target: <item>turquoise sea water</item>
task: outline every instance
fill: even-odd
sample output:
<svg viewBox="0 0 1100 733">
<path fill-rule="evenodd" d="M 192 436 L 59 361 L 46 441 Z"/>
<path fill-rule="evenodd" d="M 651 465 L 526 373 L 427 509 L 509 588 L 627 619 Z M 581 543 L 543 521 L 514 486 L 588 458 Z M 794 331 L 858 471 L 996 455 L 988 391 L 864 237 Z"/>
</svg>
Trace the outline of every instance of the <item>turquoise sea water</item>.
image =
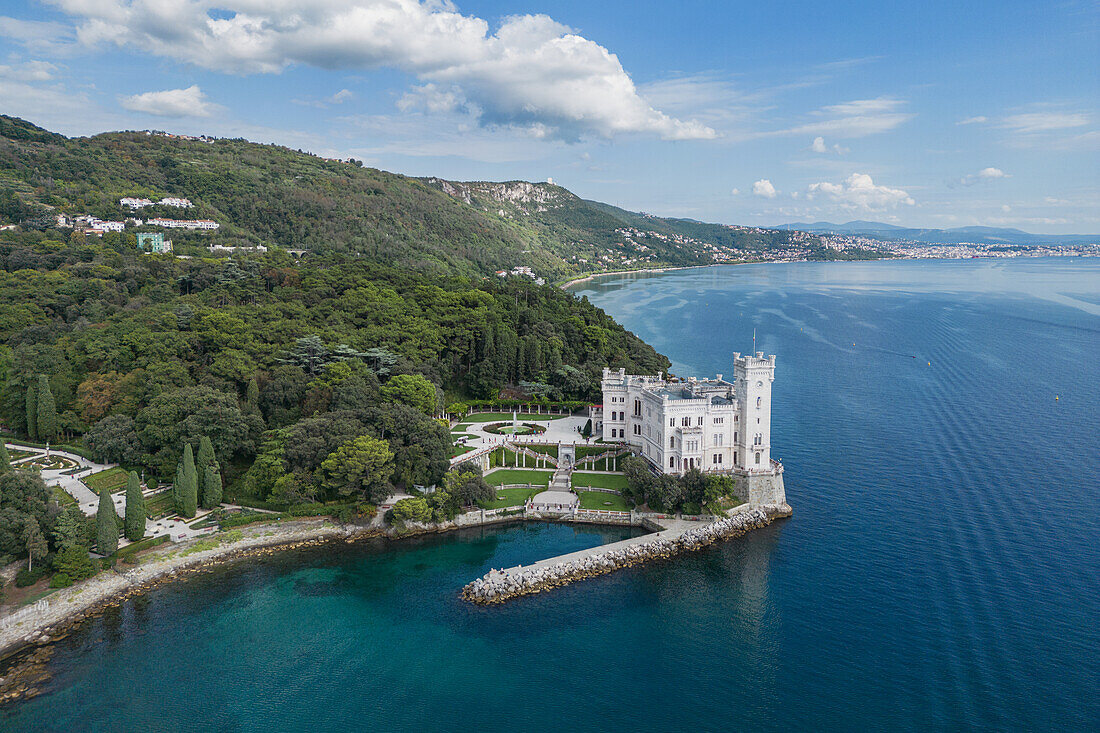
<svg viewBox="0 0 1100 733">
<path fill-rule="evenodd" d="M 469 607 L 456 597 L 462 585 L 486 570 L 616 539 L 623 531 L 526 524 L 388 543 L 291 552 L 163 588 L 89 623 L 57 646 L 49 694 L 0 711 L 4 730 L 672 730 L 1097 730 L 1100 712 L 1100 259 L 792 264 L 713 268 L 587 283 L 580 291 L 671 358 L 678 374 L 732 373 L 729 353 L 750 351 L 754 326 L 759 350 L 777 354 L 772 455 L 783 459 L 794 518 L 702 552 L 618 573 L 490 609 Z"/>
</svg>

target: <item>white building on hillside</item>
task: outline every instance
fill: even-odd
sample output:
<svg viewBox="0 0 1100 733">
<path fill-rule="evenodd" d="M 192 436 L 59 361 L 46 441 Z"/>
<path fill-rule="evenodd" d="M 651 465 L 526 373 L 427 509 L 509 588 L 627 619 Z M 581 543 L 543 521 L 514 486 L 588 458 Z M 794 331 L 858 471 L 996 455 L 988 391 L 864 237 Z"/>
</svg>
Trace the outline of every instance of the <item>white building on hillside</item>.
<svg viewBox="0 0 1100 733">
<path fill-rule="evenodd" d="M 157 202 L 161 205 L 182 208 L 188 208 L 192 207 L 192 203 L 187 198 L 170 197 L 166 197 Z"/>
<path fill-rule="evenodd" d="M 625 442 L 661 473 L 679 475 L 692 468 L 707 472 L 725 473 L 733 476 L 745 499 L 756 505 L 785 503 L 781 465 L 770 456 L 771 392 L 774 379 L 775 357 L 758 352 L 754 355 L 734 354 L 734 375 L 731 382 L 718 375 L 715 379 L 673 381 L 660 374 L 653 376 L 626 375 L 625 370 L 604 369 L 603 378 L 602 436 L 604 440 Z"/>
<path fill-rule="evenodd" d="M 143 198 L 124 197 L 120 199 L 120 206 L 134 209 L 138 209 L 153 205 L 151 200 Z"/>
</svg>

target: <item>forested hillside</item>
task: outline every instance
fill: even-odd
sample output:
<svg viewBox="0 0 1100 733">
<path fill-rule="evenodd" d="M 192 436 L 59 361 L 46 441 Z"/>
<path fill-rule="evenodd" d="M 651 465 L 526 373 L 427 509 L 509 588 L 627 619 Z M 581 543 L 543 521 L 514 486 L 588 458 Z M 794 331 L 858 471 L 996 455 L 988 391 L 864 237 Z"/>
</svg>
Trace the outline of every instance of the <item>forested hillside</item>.
<svg viewBox="0 0 1100 733">
<path fill-rule="evenodd" d="M 86 138 L 65 138 L 18 119 L 0 116 L 0 224 L 48 225 L 57 212 L 119 221 L 136 213 L 119 206 L 120 198 L 184 197 L 195 203 L 186 216 L 218 222 L 217 233 L 173 233 L 177 251 L 195 253 L 187 247 L 264 245 L 316 251 L 353 253 L 385 264 L 427 272 L 478 275 L 525 266 L 548 282 L 583 273 L 645 267 L 694 265 L 757 259 L 795 247 L 807 259 L 835 257 L 814 235 L 709 224 L 648 216 L 581 199 L 560 186 L 522 182 L 468 183 L 412 178 L 364 167 L 357 161 L 334 161 L 282 147 L 237 140 L 199 140 L 139 132 L 109 133 Z M 140 210 L 141 217 L 173 216 L 179 212 L 161 205 Z"/>
</svg>

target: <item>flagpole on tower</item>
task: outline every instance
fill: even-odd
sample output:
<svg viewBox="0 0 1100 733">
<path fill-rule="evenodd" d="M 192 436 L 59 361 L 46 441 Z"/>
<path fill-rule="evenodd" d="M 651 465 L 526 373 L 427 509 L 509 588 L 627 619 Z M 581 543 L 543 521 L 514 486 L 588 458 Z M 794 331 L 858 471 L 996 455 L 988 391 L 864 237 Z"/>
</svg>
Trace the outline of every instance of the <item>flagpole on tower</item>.
<svg viewBox="0 0 1100 733">
<path fill-rule="evenodd" d="M 753 336 L 753 354 L 755 357 L 756 351 L 756 330 L 754 327 Z"/>
</svg>

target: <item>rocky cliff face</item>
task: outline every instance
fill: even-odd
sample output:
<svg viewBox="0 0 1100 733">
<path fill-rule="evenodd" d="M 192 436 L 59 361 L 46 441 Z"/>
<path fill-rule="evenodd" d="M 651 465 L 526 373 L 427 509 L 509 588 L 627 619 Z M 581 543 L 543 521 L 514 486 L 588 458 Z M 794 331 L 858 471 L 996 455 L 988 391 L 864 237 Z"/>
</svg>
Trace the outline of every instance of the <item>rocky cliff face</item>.
<svg viewBox="0 0 1100 733">
<path fill-rule="evenodd" d="M 435 178 L 430 178 L 425 181 L 430 185 L 467 204 L 480 208 L 485 211 L 494 211 L 503 216 L 519 214 L 528 215 L 545 212 L 562 207 L 570 200 L 577 198 L 564 189 L 549 183 L 533 183 L 524 181 L 494 182 L 456 182 Z"/>
</svg>

